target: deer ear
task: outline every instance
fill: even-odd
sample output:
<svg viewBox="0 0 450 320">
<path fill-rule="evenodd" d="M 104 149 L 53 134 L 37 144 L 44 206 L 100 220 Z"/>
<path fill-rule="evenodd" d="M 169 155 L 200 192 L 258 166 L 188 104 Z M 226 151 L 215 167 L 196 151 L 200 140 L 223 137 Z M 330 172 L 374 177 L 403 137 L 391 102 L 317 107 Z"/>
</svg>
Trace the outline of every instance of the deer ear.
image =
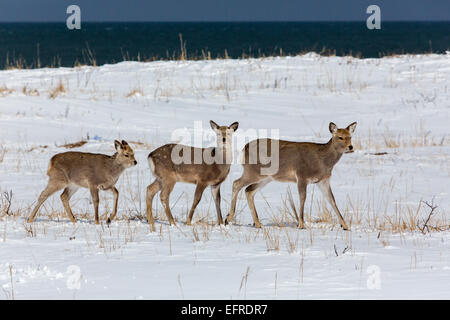
<svg viewBox="0 0 450 320">
<path fill-rule="evenodd" d="M 235 122 L 233 123 L 228 127 L 234 131 L 236 131 L 238 129 L 239 123 L 237 122 Z"/>
<path fill-rule="evenodd" d="M 122 140 L 121 144 L 122 142 L 122 146 L 128 146 L 128 143 L 124 140 Z"/>
<path fill-rule="evenodd" d="M 330 122 L 329 127 L 329 129 L 332 134 L 336 133 L 337 129 L 338 129 L 336 125 L 337 124 L 335 124 L 332 122 Z"/>
<path fill-rule="evenodd" d="M 212 120 L 210 120 L 210 125 L 213 130 L 216 130 L 220 127 Z"/>
<path fill-rule="evenodd" d="M 114 141 L 115 148 L 118 152 L 122 147 L 122 144 L 117 140 Z"/>
<path fill-rule="evenodd" d="M 346 129 L 351 133 L 349 134 L 353 134 L 353 133 L 355 130 L 357 123 L 358 122 L 355 122 L 351 123 Z"/>
</svg>

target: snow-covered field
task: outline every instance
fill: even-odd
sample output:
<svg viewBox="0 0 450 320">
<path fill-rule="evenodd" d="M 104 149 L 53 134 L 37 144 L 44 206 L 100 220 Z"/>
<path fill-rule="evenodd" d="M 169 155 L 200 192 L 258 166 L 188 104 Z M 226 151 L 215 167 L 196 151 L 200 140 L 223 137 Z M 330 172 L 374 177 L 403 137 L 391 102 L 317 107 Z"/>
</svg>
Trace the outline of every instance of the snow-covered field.
<svg viewBox="0 0 450 320">
<path fill-rule="evenodd" d="M 8 199 L 3 193 L 0 214 L 0 282 L 2 298 L 87 299 L 111 298 L 138 299 L 342 299 L 450 298 L 450 134 L 450 54 L 389 57 L 363 60 L 347 57 L 320 57 L 314 53 L 296 57 L 237 60 L 153 62 L 149 63 L 126 62 L 96 67 L 0 71 L 0 192 L 12 192 L 11 206 L 7 215 Z M 150 150 L 171 140 L 174 131 L 185 128 L 190 133 L 199 120 L 205 130 L 204 146 L 214 141 L 208 122 L 211 119 L 222 125 L 240 122 L 237 136 L 251 129 L 279 130 L 281 139 L 326 142 L 329 138 L 328 123 L 332 121 L 342 128 L 354 121 L 358 122 L 353 141 L 356 152 L 344 155 L 336 166 L 331 180 L 337 203 L 351 227 L 351 232 L 342 231 L 334 214 L 325 206 L 318 188 L 309 186 L 306 207 L 307 230 L 296 230 L 288 200 L 289 189 L 298 207 L 296 186 L 272 182 L 256 195 L 256 204 L 264 228 L 254 229 L 244 194 L 240 194 L 235 224 L 224 227 L 215 226 L 216 214 L 210 191 L 206 191 L 196 211 L 192 228 L 184 224 L 193 197 L 194 185 L 177 184 L 171 196 L 172 211 L 178 223 L 178 227 L 169 227 L 158 197 L 154 199 L 157 212 L 156 232 L 151 232 L 145 218 L 145 189 L 152 179 L 146 159 Z M 135 150 L 138 166 L 127 170 L 117 184 L 120 194 L 118 219 L 110 225 L 93 223 L 93 209 L 88 190 L 80 190 L 70 202 L 79 221 L 73 225 L 65 215 L 58 194 L 48 199 L 34 223 L 25 223 L 30 210 L 47 182 L 46 170 L 51 155 L 68 150 L 63 144 L 87 140 L 85 145 L 71 150 L 114 153 L 113 140 L 126 139 Z M 240 176 L 242 169 L 236 163 L 222 186 L 222 212 L 228 213 L 232 181 Z M 101 192 L 101 214 L 111 212 L 112 195 Z M 437 206 L 426 225 L 431 209 L 424 202 Z"/>
</svg>

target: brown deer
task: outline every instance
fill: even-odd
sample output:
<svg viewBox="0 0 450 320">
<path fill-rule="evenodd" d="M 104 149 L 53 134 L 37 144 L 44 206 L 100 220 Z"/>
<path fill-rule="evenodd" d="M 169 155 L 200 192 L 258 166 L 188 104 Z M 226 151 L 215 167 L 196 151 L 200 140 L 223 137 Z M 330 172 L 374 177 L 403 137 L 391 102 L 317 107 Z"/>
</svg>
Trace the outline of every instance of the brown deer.
<svg viewBox="0 0 450 320">
<path fill-rule="evenodd" d="M 155 195 L 160 191 L 160 199 L 170 224 L 175 225 L 175 221 L 172 215 L 169 204 L 169 197 L 176 183 L 181 182 L 196 184 L 194 199 L 187 220 L 187 225 L 191 224 L 195 209 L 199 202 L 205 189 L 210 185 L 216 208 L 218 224 L 223 224 L 220 203 L 220 185 L 226 178 L 229 172 L 232 160 L 232 138 L 233 134 L 238 128 L 238 122 L 235 122 L 229 126 L 220 126 L 211 120 L 210 122 L 211 128 L 215 131 L 217 139 L 217 147 L 203 148 L 197 148 L 179 144 L 167 144 L 160 147 L 150 153 L 148 157 L 149 165 L 153 174 L 156 178 L 154 182 L 147 187 L 147 194 L 146 198 L 148 223 L 154 225 L 152 209 L 152 202 Z"/>
<path fill-rule="evenodd" d="M 241 177 L 234 181 L 230 211 L 224 223 L 228 223 L 234 218 L 238 193 L 243 187 L 248 186 L 245 190 L 247 201 L 253 217 L 255 227 L 261 228 L 254 202 L 254 196 L 257 190 L 274 180 L 281 182 L 296 182 L 300 198 L 300 215 L 298 219 L 298 228 L 304 228 L 304 208 L 307 191 L 307 185 L 311 183 L 317 183 L 322 192 L 335 211 L 344 230 L 349 230 L 336 204 L 330 185 L 332 170 L 343 154 L 353 152 L 351 137 L 356 127 L 356 121 L 344 129 L 338 128 L 332 121 L 328 126 L 333 137 L 325 144 L 302 142 L 296 142 L 267 139 L 259 139 L 251 141 L 243 148 L 243 163 L 244 171 Z M 279 153 L 278 162 L 278 170 L 269 174 L 260 173 L 267 165 L 261 163 L 261 156 L 256 155 L 256 148 L 258 147 L 264 146 L 273 158 L 275 152 Z M 277 148 L 272 149 L 273 141 Z"/>
<path fill-rule="evenodd" d="M 49 196 L 62 189 L 64 190 L 60 197 L 69 218 L 72 222 L 77 222 L 69 205 L 69 200 L 78 189 L 80 187 L 89 188 L 93 201 L 95 213 L 95 223 L 99 224 L 98 206 L 99 202 L 99 190 L 104 190 L 112 192 L 114 196 L 114 205 L 113 212 L 108 220 L 108 223 L 116 217 L 119 192 L 115 187 L 116 182 L 124 170 L 137 164 L 133 151 L 126 141 L 119 142 L 116 139 L 115 144 L 116 153 L 111 156 L 100 154 L 77 152 L 66 152 L 57 154 L 51 158 L 47 173 L 49 179 L 47 187 L 43 190 L 38 199 L 38 202 L 28 220 L 29 224 L 33 221 L 40 207 Z"/>
</svg>

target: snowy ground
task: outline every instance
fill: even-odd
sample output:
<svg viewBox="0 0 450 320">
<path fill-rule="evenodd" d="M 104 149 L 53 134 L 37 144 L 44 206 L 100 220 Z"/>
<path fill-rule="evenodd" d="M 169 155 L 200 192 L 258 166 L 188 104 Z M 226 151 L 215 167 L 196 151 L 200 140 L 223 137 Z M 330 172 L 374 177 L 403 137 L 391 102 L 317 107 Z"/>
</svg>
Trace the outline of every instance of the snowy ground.
<svg viewBox="0 0 450 320">
<path fill-rule="evenodd" d="M 309 53 L 300 57 L 259 59 L 182 62 L 123 63 L 94 67 L 0 71 L 0 192 L 12 192 L 11 208 L 6 216 L 7 200 L 3 194 L 0 215 L 0 282 L 3 298 L 86 299 L 110 298 L 139 299 L 343 299 L 450 298 L 450 196 L 450 139 L 448 127 L 450 120 L 450 55 L 405 56 L 360 60 L 348 57 L 324 57 Z M 216 214 L 210 192 L 206 191 L 194 217 L 195 226 L 189 227 L 184 224 L 193 197 L 194 185 L 177 184 L 170 198 L 179 227 L 169 227 L 157 197 L 154 201 L 158 212 L 156 231 L 151 233 L 145 219 L 144 189 L 152 179 L 145 159 L 150 150 L 171 140 L 173 132 L 179 128 L 191 133 L 196 121 L 201 121 L 205 130 L 204 145 L 213 142 L 208 122 L 211 118 L 219 124 L 241 123 L 237 135 L 252 129 L 278 129 L 281 139 L 325 142 L 329 139 L 328 124 L 331 120 L 342 127 L 354 121 L 358 122 L 353 142 L 357 152 L 343 156 L 333 171 L 332 185 L 338 205 L 351 225 L 352 232 L 341 231 L 334 214 L 327 209 L 317 188 L 309 186 L 306 210 L 307 230 L 296 230 L 287 200 L 288 186 L 298 206 L 296 186 L 271 182 L 255 198 L 264 229 L 258 230 L 250 226 L 251 216 L 244 195 L 240 195 L 235 225 L 225 227 L 214 226 Z M 58 195 L 51 197 L 41 209 L 37 221 L 30 225 L 25 220 L 47 180 L 46 173 L 48 161 L 53 154 L 69 150 L 61 145 L 87 139 L 86 145 L 72 150 L 113 153 L 113 139 L 127 139 L 135 149 L 138 166 L 127 170 L 117 184 L 120 194 L 118 220 L 109 225 L 93 225 L 93 210 L 88 191 L 81 190 L 72 198 L 71 205 L 80 222 L 74 225 L 65 217 Z M 232 181 L 239 177 L 242 170 L 239 165 L 233 165 L 229 176 L 222 186 L 222 211 L 228 213 Z M 113 200 L 109 194 L 101 194 L 101 213 L 110 212 Z M 431 210 L 421 200 L 437 206 L 426 228 L 421 231 Z"/>
</svg>

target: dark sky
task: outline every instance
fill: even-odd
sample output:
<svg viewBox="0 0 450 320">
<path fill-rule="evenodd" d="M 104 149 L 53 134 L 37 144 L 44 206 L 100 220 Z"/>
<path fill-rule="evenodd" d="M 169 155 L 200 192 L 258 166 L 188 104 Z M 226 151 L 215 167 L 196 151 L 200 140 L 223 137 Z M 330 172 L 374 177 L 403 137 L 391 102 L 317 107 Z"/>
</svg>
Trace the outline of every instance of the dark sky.
<svg viewBox="0 0 450 320">
<path fill-rule="evenodd" d="M 372 4 L 380 5 L 381 11 L 381 17 L 382 21 L 418 20 L 423 21 L 450 21 L 450 0 L 348 0 L 0 0 L 0 22 L 22 22 L 65 21 L 67 16 L 66 11 L 67 5 L 76 4 L 80 6 L 82 21 L 230 21 L 348 21 L 363 20 L 367 19 L 366 8 Z"/>
</svg>

